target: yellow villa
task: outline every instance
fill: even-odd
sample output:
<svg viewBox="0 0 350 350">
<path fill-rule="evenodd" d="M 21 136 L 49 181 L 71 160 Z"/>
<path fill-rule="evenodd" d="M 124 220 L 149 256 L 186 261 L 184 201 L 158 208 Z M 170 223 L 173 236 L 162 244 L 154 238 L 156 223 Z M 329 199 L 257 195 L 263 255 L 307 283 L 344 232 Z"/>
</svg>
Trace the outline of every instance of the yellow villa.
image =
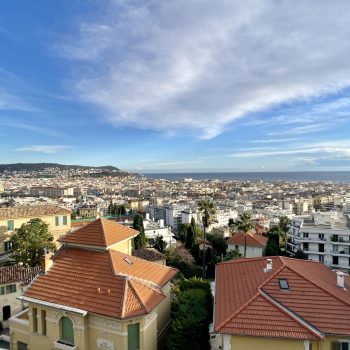
<svg viewBox="0 0 350 350">
<path fill-rule="evenodd" d="M 254 258 L 238 259 L 218 264 L 216 268 L 216 277 L 214 319 L 214 330 L 221 343 L 221 349 L 226 350 L 250 350 L 254 349 L 267 350 L 350 350 L 350 278 L 340 271 L 336 272 L 330 270 L 321 263 L 282 257 L 272 257 L 270 258 Z"/>
<path fill-rule="evenodd" d="M 82 350 L 156 350 L 158 341 L 170 323 L 170 281 L 178 271 L 172 268 L 131 256 L 132 240 L 139 232 L 108 220 L 99 219 L 60 239 L 61 247 L 55 255 L 47 254 L 43 259 L 42 273 L 32 282 L 20 298 L 28 304 L 28 308 L 10 319 L 10 331 L 11 349 L 28 349 L 43 350 L 47 349 Z"/>
<path fill-rule="evenodd" d="M 69 232 L 71 228 L 71 211 L 61 207 L 52 205 L 39 205 L 35 206 L 31 206 L 8 208 L 0 208 L 0 254 L 8 253 L 11 249 L 11 245 L 10 240 L 15 230 L 21 227 L 22 224 L 29 222 L 30 219 L 39 218 L 49 225 L 49 230 L 56 240 L 61 236 Z"/>
</svg>

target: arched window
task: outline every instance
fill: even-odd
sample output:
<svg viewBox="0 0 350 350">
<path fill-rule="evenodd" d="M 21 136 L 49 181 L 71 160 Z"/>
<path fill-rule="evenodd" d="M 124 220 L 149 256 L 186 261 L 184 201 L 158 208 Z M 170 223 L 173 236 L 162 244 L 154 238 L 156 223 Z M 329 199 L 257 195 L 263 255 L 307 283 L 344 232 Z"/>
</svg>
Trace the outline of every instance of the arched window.
<svg viewBox="0 0 350 350">
<path fill-rule="evenodd" d="M 70 318 L 63 316 L 60 320 L 60 340 L 58 340 L 62 343 L 70 345 L 74 345 L 74 337 L 73 324 Z"/>
</svg>

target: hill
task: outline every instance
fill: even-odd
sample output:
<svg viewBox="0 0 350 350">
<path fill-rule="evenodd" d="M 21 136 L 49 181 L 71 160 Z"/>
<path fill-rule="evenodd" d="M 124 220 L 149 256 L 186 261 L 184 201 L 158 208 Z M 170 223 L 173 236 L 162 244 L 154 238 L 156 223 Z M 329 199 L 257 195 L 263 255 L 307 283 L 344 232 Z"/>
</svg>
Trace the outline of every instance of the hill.
<svg viewBox="0 0 350 350">
<path fill-rule="evenodd" d="M 15 163 L 13 164 L 0 164 L 0 173 L 9 172 L 44 172 L 50 169 L 54 168 L 60 171 L 78 170 L 83 171 L 89 171 L 93 173 L 96 171 L 96 174 L 102 174 L 106 175 L 111 174 L 118 175 L 116 174 L 122 175 L 129 174 L 126 172 L 122 171 L 118 168 L 113 166 L 103 166 L 95 167 L 91 166 L 71 165 L 66 165 L 54 163 Z"/>
</svg>

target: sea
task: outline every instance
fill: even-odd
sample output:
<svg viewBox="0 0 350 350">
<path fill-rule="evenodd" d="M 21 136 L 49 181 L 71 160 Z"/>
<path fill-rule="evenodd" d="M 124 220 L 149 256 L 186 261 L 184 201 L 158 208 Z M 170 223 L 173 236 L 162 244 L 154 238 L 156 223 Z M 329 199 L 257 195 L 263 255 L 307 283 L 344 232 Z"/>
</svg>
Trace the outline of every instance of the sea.
<svg viewBox="0 0 350 350">
<path fill-rule="evenodd" d="M 310 171 L 306 172 L 224 172 L 194 173 L 148 173 L 142 174 L 147 178 L 155 179 L 178 180 L 188 179 L 199 180 L 212 180 L 235 181 L 252 181 L 275 182 L 285 181 L 288 182 L 322 182 L 345 183 L 350 183 L 350 171 Z"/>
</svg>

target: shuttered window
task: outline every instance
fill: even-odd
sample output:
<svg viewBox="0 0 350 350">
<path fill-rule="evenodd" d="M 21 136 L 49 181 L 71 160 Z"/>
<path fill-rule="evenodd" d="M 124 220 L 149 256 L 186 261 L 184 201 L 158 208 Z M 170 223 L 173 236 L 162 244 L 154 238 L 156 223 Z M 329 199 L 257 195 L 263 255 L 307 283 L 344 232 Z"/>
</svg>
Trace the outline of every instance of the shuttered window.
<svg viewBox="0 0 350 350">
<path fill-rule="evenodd" d="M 67 216 L 63 216 L 63 225 L 67 225 Z"/>
<path fill-rule="evenodd" d="M 140 348 L 140 336 L 139 323 L 134 324 L 128 325 L 128 350 L 139 350 Z"/>
<path fill-rule="evenodd" d="M 61 342 L 67 344 L 74 345 L 74 334 L 72 320 L 71 322 L 70 318 L 63 316 L 60 321 L 61 335 L 60 343 Z"/>
<path fill-rule="evenodd" d="M 8 220 L 7 223 L 7 229 L 10 230 L 14 230 L 14 220 Z"/>
</svg>

